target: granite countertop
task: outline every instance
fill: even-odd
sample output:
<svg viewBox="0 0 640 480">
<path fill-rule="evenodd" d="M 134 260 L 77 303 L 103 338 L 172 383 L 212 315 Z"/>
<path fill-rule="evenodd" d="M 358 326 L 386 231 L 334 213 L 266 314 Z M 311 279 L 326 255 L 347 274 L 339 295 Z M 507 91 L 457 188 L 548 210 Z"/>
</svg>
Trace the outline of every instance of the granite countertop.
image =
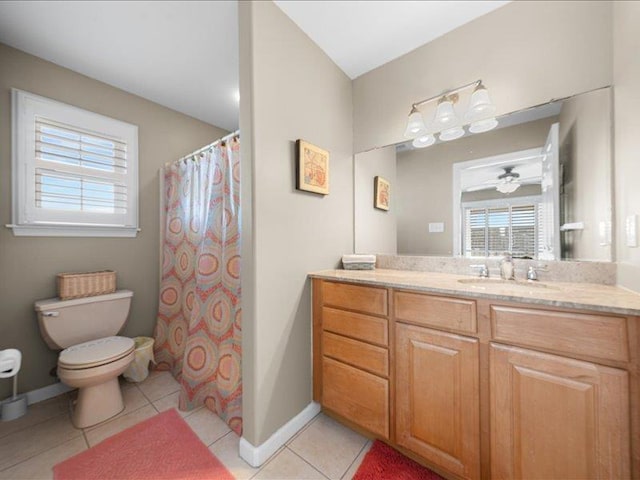
<svg viewBox="0 0 640 480">
<path fill-rule="evenodd" d="M 403 288 L 435 293 L 502 300 L 566 308 L 582 309 L 628 315 L 640 316 L 640 294 L 619 287 L 588 283 L 556 282 L 532 282 L 520 281 L 512 283 L 491 283 L 499 279 L 491 278 L 487 283 L 483 278 L 445 273 L 382 269 L 368 271 L 344 270 L 327 270 L 309 273 L 310 278 L 315 278 L 386 287 Z M 458 280 L 468 281 L 472 279 L 478 280 L 471 283 L 462 283 Z"/>
</svg>

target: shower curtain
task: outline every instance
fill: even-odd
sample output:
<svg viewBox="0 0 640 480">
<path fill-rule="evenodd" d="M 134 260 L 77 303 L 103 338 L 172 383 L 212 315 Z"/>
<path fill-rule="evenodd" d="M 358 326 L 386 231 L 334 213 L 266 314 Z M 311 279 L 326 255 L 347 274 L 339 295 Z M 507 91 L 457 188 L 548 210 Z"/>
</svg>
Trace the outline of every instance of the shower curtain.
<svg viewBox="0 0 640 480">
<path fill-rule="evenodd" d="M 158 317 L 155 332 L 155 357 L 159 369 L 170 370 L 182 387 L 178 407 L 188 410 L 204 404 L 218 415 L 237 433 L 241 433 L 242 423 L 240 267 L 239 140 L 235 139 L 215 144 L 205 152 L 183 161 L 174 163 L 164 169 L 164 230 L 162 272 Z"/>
</svg>

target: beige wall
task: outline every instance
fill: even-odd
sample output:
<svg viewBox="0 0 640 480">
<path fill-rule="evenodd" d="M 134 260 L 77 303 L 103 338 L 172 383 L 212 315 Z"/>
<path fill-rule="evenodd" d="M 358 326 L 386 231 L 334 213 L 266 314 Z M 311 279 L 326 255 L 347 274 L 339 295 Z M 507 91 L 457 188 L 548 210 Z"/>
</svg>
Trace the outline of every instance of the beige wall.
<svg viewBox="0 0 640 480">
<path fill-rule="evenodd" d="M 625 220 L 628 215 L 637 214 L 640 222 L 640 115 L 640 54 L 640 2 L 614 2 L 613 11 L 613 19 L 615 27 L 613 31 L 614 59 L 613 65 L 615 126 L 615 206 L 617 243 L 616 256 L 618 263 L 618 283 L 632 289 L 640 291 L 640 247 L 632 248 L 626 246 L 625 229 Z"/>
<path fill-rule="evenodd" d="M 440 143 L 428 148 L 412 150 L 398 154 L 396 195 L 398 207 L 397 223 L 398 253 L 402 254 L 445 255 L 453 255 L 453 213 L 452 168 L 454 163 L 478 159 L 543 146 L 550 127 L 557 117 L 552 117 L 536 121 L 504 128 L 477 135 L 468 136 L 452 142 Z M 444 222 L 444 233 L 428 233 L 429 222 Z"/>
<path fill-rule="evenodd" d="M 562 258 L 595 261 L 612 261 L 612 248 L 600 234 L 600 224 L 611 225 L 613 199 L 612 194 L 612 120 L 611 89 L 607 88 L 572 97 L 563 103 L 560 115 L 560 161 L 564 167 L 563 196 L 563 212 L 561 218 L 563 223 L 584 222 L 584 230 L 568 231 L 563 234 Z"/>
<path fill-rule="evenodd" d="M 355 253 L 375 253 L 393 254 L 397 253 L 396 218 L 398 210 L 398 203 L 396 199 L 396 190 L 398 186 L 396 179 L 396 155 L 395 146 L 389 146 L 361 153 L 354 157 L 354 190 L 355 233 L 354 249 Z M 381 210 L 374 208 L 374 176 L 380 176 L 389 181 L 391 187 L 390 202 L 390 207 L 388 211 Z"/>
<path fill-rule="evenodd" d="M 3 277 L 0 286 L 0 348 L 19 348 L 25 356 L 19 378 L 19 390 L 26 391 L 45 386 L 54 382 L 48 371 L 56 365 L 57 354 L 49 349 L 40 336 L 33 304 L 36 300 L 55 296 L 55 274 L 64 271 L 87 271 L 112 268 L 118 272 L 118 287 L 134 290 L 134 297 L 129 320 L 123 334 L 129 336 L 152 334 L 156 319 L 158 290 L 159 209 L 158 202 L 158 169 L 163 163 L 181 156 L 223 135 L 225 131 L 4 45 L 0 44 L 0 204 L 0 268 Z M 70 238 L 16 237 L 3 225 L 11 223 L 11 87 L 18 88 L 134 124 L 139 126 L 139 146 L 140 232 L 136 238 Z M 11 381 L 0 382 L 0 399 L 9 394 Z"/>
<path fill-rule="evenodd" d="M 517 1 L 508 4 L 356 79 L 353 84 L 354 108 L 354 146 L 356 152 L 401 141 L 411 104 L 447 89 L 456 87 L 481 78 L 489 89 L 499 115 L 611 84 L 612 25 L 610 3 L 593 1 Z"/>
<path fill-rule="evenodd" d="M 307 274 L 311 271 L 336 267 L 342 254 L 353 252 L 352 117 L 351 81 L 273 2 L 240 2 L 241 72 L 241 96 L 241 126 L 244 138 L 250 137 L 250 148 L 243 142 L 242 153 L 243 182 L 252 181 L 250 193 L 245 183 L 243 202 L 243 226 L 249 228 L 251 235 L 243 234 L 243 309 L 243 374 L 246 387 L 243 399 L 244 421 L 244 438 L 255 446 L 260 445 L 279 428 L 309 405 L 312 399 L 311 354 L 311 292 Z M 294 143 L 299 137 L 330 151 L 330 195 L 324 196 L 295 190 Z"/>
</svg>

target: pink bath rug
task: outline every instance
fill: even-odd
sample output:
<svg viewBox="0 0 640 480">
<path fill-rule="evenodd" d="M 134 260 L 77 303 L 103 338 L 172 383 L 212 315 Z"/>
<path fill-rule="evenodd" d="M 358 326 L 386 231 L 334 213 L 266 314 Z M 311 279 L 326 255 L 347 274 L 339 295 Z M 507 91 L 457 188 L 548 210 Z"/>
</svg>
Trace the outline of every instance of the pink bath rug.
<svg viewBox="0 0 640 480">
<path fill-rule="evenodd" d="M 133 426 L 105 440 L 91 448 L 58 464 L 53 467 L 54 480 L 214 480 L 234 480 L 233 476 L 199 439 L 178 413 L 172 409 Z"/>
</svg>

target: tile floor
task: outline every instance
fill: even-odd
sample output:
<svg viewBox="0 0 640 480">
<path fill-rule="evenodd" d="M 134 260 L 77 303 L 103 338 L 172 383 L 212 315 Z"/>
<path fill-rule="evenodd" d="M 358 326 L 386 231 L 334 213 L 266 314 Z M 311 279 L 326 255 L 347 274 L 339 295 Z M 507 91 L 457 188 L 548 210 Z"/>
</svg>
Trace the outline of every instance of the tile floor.
<svg viewBox="0 0 640 480">
<path fill-rule="evenodd" d="M 70 407 L 74 392 L 30 406 L 27 416 L 10 422 L 0 422 L 0 479 L 52 479 L 52 466 L 139 422 L 170 408 L 177 408 L 179 385 L 168 372 L 154 372 L 141 384 L 122 383 L 126 410 L 103 424 L 82 430 L 74 428 L 70 420 Z M 253 468 L 238 456 L 239 437 L 233 432 L 214 414 L 204 407 L 188 412 L 179 412 L 202 441 L 238 480 L 258 479 L 262 480 L 351 479 L 371 445 L 369 440 L 322 414 L 318 415 L 259 469 Z"/>
</svg>

